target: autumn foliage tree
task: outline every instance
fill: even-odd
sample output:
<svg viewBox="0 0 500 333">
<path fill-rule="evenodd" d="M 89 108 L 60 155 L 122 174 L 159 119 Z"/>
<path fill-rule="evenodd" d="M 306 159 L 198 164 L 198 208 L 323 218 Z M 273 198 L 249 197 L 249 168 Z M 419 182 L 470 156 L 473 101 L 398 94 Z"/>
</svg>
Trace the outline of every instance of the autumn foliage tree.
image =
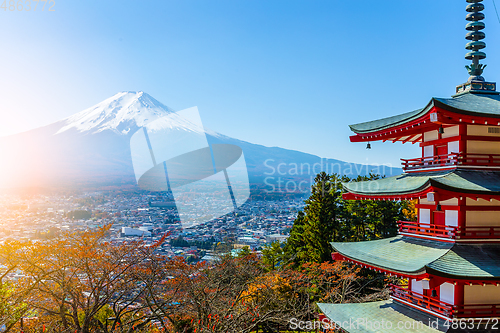
<svg viewBox="0 0 500 333">
<path fill-rule="evenodd" d="M 91 231 L 68 233 L 47 241 L 10 241 L 3 245 L 0 253 L 10 253 L 9 258 L 3 257 L 4 264 L 14 268 L 23 275 L 16 283 L 16 296 L 22 298 L 29 312 L 36 316 L 52 318 L 44 328 L 57 332 L 74 332 L 83 333 L 99 331 L 107 332 L 109 327 L 120 325 L 123 332 L 130 327 L 141 327 L 147 325 L 152 319 L 145 315 L 147 307 L 141 302 L 146 292 L 144 283 L 140 280 L 141 274 L 147 264 L 154 256 L 154 248 L 157 244 L 146 248 L 141 240 L 117 244 L 106 242 L 106 236 L 109 226 Z"/>
<path fill-rule="evenodd" d="M 5 331 L 89 333 L 94 332 L 146 332 L 191 333 L 208 332 L 227 333 L 277 332 L 286 328 L 291 319 L 314 320 L 318 314 L 317 302 L 340 303 L 380 299 L 386 297 L 385 276 L 331 259 L 331 242 L 366 240 L 390 236 L 396 232 L 396 221 L 405 214 L 409 219 L 415 208 L 410 204 L 394 202 L 343 201 L 341 181 L 346 182 L 349 178 L 319 173 L 303 212 L 299 212 L 286 244 L 273 243 L 263 249 L 262 256 L 247 249 L 235 257 L 223 254 L 213 263 L 202 262 L 190 263 L 181 257 L 167 258 L 158 250 L 164 240 L 151 244 L 141 239 L 109 242 L 109 226 L 86 231 L 57 233 L 47 239 L 11 240 L 0 244 L 0 325 L 5 325 Z M 215 249 L 226 252 L 231 242 L 230 238 Z M 357 180 L 376 179 L 371 175 Z"/>
<path fill-rule="evenodd" d="M 159 296 L 154 301 L 154 310 L 169 320 L 163 323 L 170 323 L 176 332 L 254 332 L 258 326 L 273 320 L 283 320 L 285 313 L 283 303 L 286 299 L 284 286 L 278 278 L 265 275 L 259 258 L 254 252 L 239 257 L 223 256 L 214 264 L 210 265 L 204 262 L 191 265 L 179 258 L 165 262 L 165 267 L 170 276 L 155 294 Z"/>
<path fill-rule="evenodd" d="M 273 333 L 278 325 L 285 327 L 289 318 L 306 314 L 313 316 L 315 309 L 305 287 L 293 279 L 296 275 L 284 271 L 266 270 L 258 254 L 246 251 L 236 258 L 229 255 L 221 256 L 214 264 L 203 262 L 188 264 L 184 258 L 167 258 L 157 253 L 158 243 L 148 246 L 141 240 L 118 243 L 107 242 L 108 227 L 83 232 L 65 233 L 48 241 L 10 241 L 0 246 L 0 259 L 5 267 L 10 267 L 6 275 L 17 272 L 20 277 L 18 281 L 11 281 L 15 288 L 0 296 L 8 297 L 11 303 L 0 315 L 5 314 L 7 331 L 18 331 L 22 328 L 26 332 L 75 332 L 79 333 L 102 332 L 231 332 L 251 333 L 259 327 Z"/>
</svg>

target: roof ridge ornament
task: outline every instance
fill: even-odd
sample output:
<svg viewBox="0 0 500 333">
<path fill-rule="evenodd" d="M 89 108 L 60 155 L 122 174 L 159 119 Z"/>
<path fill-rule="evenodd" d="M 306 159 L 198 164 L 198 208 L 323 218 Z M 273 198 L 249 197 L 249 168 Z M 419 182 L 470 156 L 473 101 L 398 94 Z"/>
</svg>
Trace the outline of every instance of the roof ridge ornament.
<svg viewBox="0 0 500 333">
<path fill-rule="evenodd" d="M 482 41 L 485 37 L 485 34 L 482 30 L 486 27 L 482 20 L 486 17 L 482 12 L 484 9 L 483 0 L 466 0 L 468 4 L 465 10 L 469 13 L 466 16 L 466 20 L 469 21 L 466 25 L 466 30 L 468 31 L 465 37 L 469 41 L 465 47 L 469 52 L 465 55 L 465 59 L 472 61 L 472 64 L 465 66 L 470 76 L 467 82 L 456 87 L 456 93 L 459 94 L 467 92 L 484 92 L 488 93 L 495 92 L 496 88 L 496 83 L 492 82 L 486 82 L 482 75 L 483 71 L 486 66 L 485 64 L 480 64 L 479 61 L 486 58 L 485 52 L 479 50 L 486 48 L 486 43 Z"/>
</svg>

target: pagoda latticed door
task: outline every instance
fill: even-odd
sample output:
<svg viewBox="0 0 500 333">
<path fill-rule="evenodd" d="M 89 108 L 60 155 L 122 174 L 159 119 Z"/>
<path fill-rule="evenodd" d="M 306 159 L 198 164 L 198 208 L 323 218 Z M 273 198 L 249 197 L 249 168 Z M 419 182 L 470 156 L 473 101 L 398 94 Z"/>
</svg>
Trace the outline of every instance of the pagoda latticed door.
<svg viewBox="0 0 500 333">
<path fill-rule="evenodd" d="M 440 156 L 449 154 L 448 153 L 448 145 L 446 144 L 442 145 L 440 145 L 435 147 L 435 155 Z"/>
<path fill-rule="evenodd" d="M 438 225 L 443 226 L 445 225 L 445 215 L 444 211 L 434 211 L 433 214 L 433 221 L 434 225 Z"/>
</svg>

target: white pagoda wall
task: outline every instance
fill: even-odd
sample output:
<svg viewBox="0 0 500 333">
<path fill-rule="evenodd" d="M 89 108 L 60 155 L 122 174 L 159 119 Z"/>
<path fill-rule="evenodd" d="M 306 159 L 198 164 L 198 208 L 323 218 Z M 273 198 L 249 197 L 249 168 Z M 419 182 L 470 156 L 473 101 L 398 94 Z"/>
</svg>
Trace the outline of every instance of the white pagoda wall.
<svg viewBox="0 0 500 333">
<path fill-rule="evenodd" d="M 500 154 L 500 146 L 499 142 L 483 140 L 483 142 L 480 137 L 500 137 L 500 126 L 480 125 L 467 125 L 467 135 L 477 137 L 476 140 L 468 140 L 466 143 L 466 149 L 467 153 L 488 154 Z M 447 142 L 448 150 L 448 154 L 460 152 L 459 143 L 459 126 L 444 127 L 444 133 L 440 135 L 442 139 L 457 137 L 456 141 Z M 437 130 L 424 132 L 422 141 L 427 142 L 434 141 L 439 139 L 439 134 Z M 423 146 L 423 157 L 429 157 L 434 155 L 434 145 Z"/>
<path fill-rule="evenodd" d="M 456 226 L 458 225 L 458 210 L 445 210 L 445 225 Z M 423 208 L 419 208 L 418 213 L 419 223 L 430 223 L 431 215 L 431 209 Z M 458 206 L 458 198 L 453 198 L 451 199 L 439 201 L 440 205 L 454 206 Z M 437 204 L 434 202 L 430 202 L 425 198 L 419 199 L 419 204 L 433 205 Z"/>
<path fill-rule="evenodd" d="M 467 153 L 490 154 L 500 154 L 500 144 L 497 142 L 491 141 L 469 140 L 467 142 Z M 472 136 L 495 137 L 500 137 L 500 128 L 499 126 L 477 125 L 467 125 L 467 135 Z M 489 130 L 489 128 L 493 128 L 496 130 Z M 499 133 L 495 133 L 497 130 Z"/>
<path fill-rule="evenodd" d="M 459 135 L 459 126 L 457 125 L 458 126 L 445 127 L 444 129 L 444 133 L 442 134 L 442 138 L 447 138 L 457 136 Z"/>
<path fill-rule="evenodd" d="M 467 125 L 467 134 L 473 136 L 483 136 L 500 137 L 500 132 L 498 133 L 490 133 L 488 129 L 489 128 L 495 128 L 500 130 L 499 126 L 479 125 Z"/>
<path fill-rule="evenodd" d="M 464 304 L 498 304 L 500 299 L 500 286 L 490 285 L 484 285 L 486 286 L 480 285 L 464 285 Z"/>
<path fill-rule="evenodd" d="M 491 226 L 500 225 L 500 211 L 466 211 L 466 226 Z M 496 200 L 491 201 L 482 199 L 475 200 L 467 197 L 466 201 L 466 205 L 470 207 L 477 206 L 496 207 L 500 207 L 500 202 Z"/>
<path fill-rule="evenodd" d="M 499 212 L 491 211 L 466 211 L 466 226 L 493 226 L 500 225 L 500 216 Z"/>
<path fill-rule="evenodd" d="M 469 154 L 473 153 L 482 154 L 500 154 L 500 145 L 498 142 L 488 141 L 467 141 L 467 153 Z"/>
<path fill-rule="evenodd" d="M 470 198 L 466 198 L 466 205 L 469 206 L 500 206 L 500 201 L 496 200 L 492 200 L 492 201 L 479 198 L 480 199 L 476 200 Z"/>
<path fill-rule="evenodd" d="M 500 210 L 497 211 L 489 211 L 487 210 L 483 211 L 467 210 L 465 213 L 466 226 L 500 226 Z M 500 209 L 500 201 L 494 200 L 491 201 L 482 199 L 475 200 L 470 198 L 466 198 L 466 206 L 469 207 L 479 206 L 488 207 L 497 207 Z M 451 226 L 458 226 L 459 214 L 458 210 L 444 209 L 445 215 L 445 224 Z M 432 209 L 424 208 L 419 208 L 418 213 L 419 223 L 430 223 L 431 219 Z M 456 198 L 446 200 L 437 202 L 443 206 L 458 206 L 458 199 Z M 426 205 L 434 205 L 437 203 L 428 201 L 424 198 L 419 200 L 419 204 Z"/>
<path fill-rule="evenodd" d="M 444 132 L 440 137 L 444 139 L 452 137 L 457 137 L 457 141 L 447 142 L 448 149 L 447 154 L 456 153 L 460 152 L 458 137 L 459 133 L 459 126 L 453 126 L 444 128 Z M 429 131 L 424 133 L 423 138 L 423 142 L 427 142 L 431 141 L 438 140 L 439 136 L 438 131 L 434 130 L 435 131 Z M 434 145 L 423 146 L 423 157 L 429 157 L 434 156 L 435 152 L 434 151 Z"/>
<path fill-rule="evenodd" d="M 437 130 L 433 130 L 435 131 L 424 132 L 423 137 L 423 142 L 426 142 L 436 140 L 438 139 L 438 132 Z"/>
</svg>

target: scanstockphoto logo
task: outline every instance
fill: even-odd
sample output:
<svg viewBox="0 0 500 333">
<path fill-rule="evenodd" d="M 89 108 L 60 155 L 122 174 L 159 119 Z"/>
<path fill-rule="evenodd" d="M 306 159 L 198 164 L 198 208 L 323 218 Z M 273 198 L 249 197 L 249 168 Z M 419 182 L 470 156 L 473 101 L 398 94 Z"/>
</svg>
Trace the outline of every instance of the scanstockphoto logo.
<svg viewBox="0 0 500 333">
<path fill-rule="evenodd" d="M 243 152 L 239 146 L 228 144 L 209 144 L 197 107 L 193 107 L 150 121 L 131 136 L 130 144 L 131 153 L 135 176 L 139 187 L 144 190 L 151 191 L 171 191 L 183 228 L 189 228 L 232 212 L 246 202 L 250 194 L 248 174 Z"/>
<path fill-rule="evenodd" d="M 308 193 L 312 185 L 317 174 L 323 172 L 330 174 L 336 174 L 340 176 L 346 176 L 353 179 L 360 175 L 367 175 L 371 174 L 385 176 L 392 176 L 395 169 L 390 163 L 386 164 L 359 164 L 347 162 L 338 162 L 340 161 L 331 162 L 331 160 L 321 158 L 316 163 L 286 163 L 277 161 L 274 159 L 268 159 L 264 161 L 264 181 L 267 193 Z M 369 182 L 367 186 L 372 190 L 378 190 L 379 183 Z M 365 183 L 354 182 L 355 189 Z"/>
<path fill-rule="evenodd" d="M 397 330 L 399 332 L 410 331 L 423 331 L 430 328 L 437 330 L 439 329 L 439 319 L 430 319 L 426 322 L 409 319 L 408 320 L 390 321 L 383 318 L 367 318 L 363 317 L 357 318 L 349 318 L 348 320 L 340 321 L 334 321 L 324 317 L 318 321 L 303 321 L 296 318 L 291 318 L 289 322 L 290 329 L 304 331 L 316 331 L 320 330 L 329 331 L 331 330 L 338 331 L 342 329 L 350 331 L 371 331 L 384 332 L 393 330 Z"/>
</svg>

